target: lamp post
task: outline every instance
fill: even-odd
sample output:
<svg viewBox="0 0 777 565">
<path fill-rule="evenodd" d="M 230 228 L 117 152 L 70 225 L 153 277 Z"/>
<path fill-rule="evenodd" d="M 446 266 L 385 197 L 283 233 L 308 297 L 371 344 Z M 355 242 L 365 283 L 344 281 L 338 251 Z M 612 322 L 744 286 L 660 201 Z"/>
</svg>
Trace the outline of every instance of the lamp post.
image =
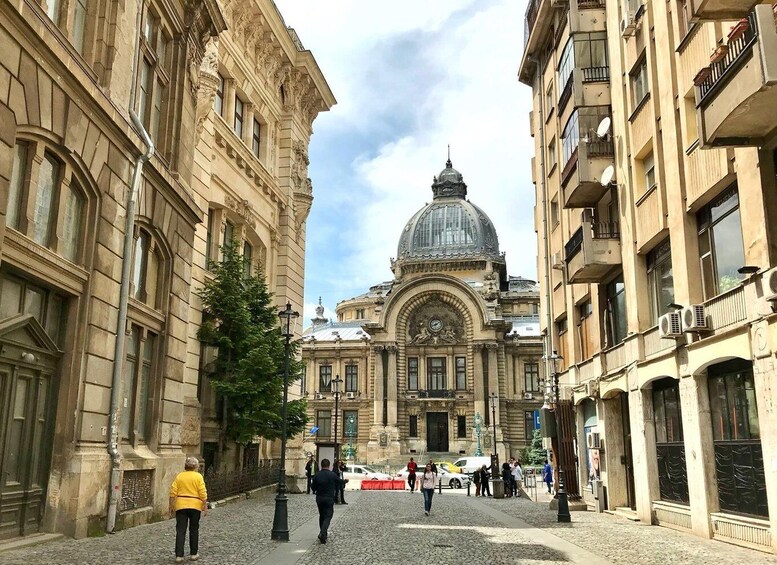
<svg viewBox="0 0 777 565">
<path fill-rule="evenodd" d="M 503 481 L 502 480 L 497 447 L 496 424 L 496 411 L 499 399 L 497 393 L 491 392 L 489 397 L 492 413 L 493 445 L 492 465 L 491 466 L 493 481 L 493 498 L 503 498 L 505 494 Z"/>
<path fill-rule="evenodd" d="M 479 412 L 475 414 L 474 421 L 474 428 L 476 433 L 477 441 L 477 446 L 475 454 L 476 457 L 481 457 L 483 454 L 481 448 L 481 432 L 482 418 Z"/>
<path fill-rule="evenodd" d="M 568 497 L 564 483 L 564 473 L 560 461 L 560 457 L 562 442 L 562 428 L 559 416 L 560 414 L 560 396 L 559 377 L 556 366 L 557 361 L 563 358 L 554 350 L 550 357 L 555 408 L 555 413 L 557 436 L 556 466 L 558 475 L 559 486 L 558 491 L 558 501 L 557 522 L 571 522 L 571 517 L 568 504 Z"/>
<path fill-rule="evenodd" d="M 290 341 L 294 333 L 293 321 L 295 326 L 299 313 L 291 309 L 291 304 L 287 303 L 286 308 L 278 313 L 281 323 L 281 335 L 285 338 L 284 349 L 284 379 L 282 409 L 281 461 L 281 466 L 279 474 L 278 490 L 275 502 L 273 525 L 271 535 L 271 540 L 284 541 L 289 541 L 288 512 L 286 489 L 286 471 L 285 467 L 286 459 L 287 424 L 289 367 L 290 361 Z"/>
<path fill-rule="evenodd" d="M 346 434 L 349 440 L 349 444 L 347 448 L 346 447 L 347 453 L 346 459 L 351 460 L 355 459 L 355 451 L 353 445 L 353 438 L 355 434 L 355 419 L 352 414 L 348 417 L 346 429 Z"/>
<path fill-rule="evenodd" d="M 338 426 L 340 385 L 343 381 L 338 374 L 334 380 L 332 380 L 332 388 L 335 401 L 335 414 L 334 433 L 335 437 L 334 456 L 335 461 L 339 460 Z"/>
</svg>

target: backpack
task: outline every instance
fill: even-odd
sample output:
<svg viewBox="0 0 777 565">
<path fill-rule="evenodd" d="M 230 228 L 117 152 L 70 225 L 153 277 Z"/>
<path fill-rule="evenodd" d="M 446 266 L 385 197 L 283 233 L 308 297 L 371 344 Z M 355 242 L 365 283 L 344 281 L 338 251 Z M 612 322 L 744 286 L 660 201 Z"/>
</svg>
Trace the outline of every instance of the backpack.
<svg viewBox="0 0 777 565">
<path fill-rule="evenodd" d="M 476 485 L 479 485 L 481 481 L 479 470 L 474 473 L 473 480 Z"/>
</svg>

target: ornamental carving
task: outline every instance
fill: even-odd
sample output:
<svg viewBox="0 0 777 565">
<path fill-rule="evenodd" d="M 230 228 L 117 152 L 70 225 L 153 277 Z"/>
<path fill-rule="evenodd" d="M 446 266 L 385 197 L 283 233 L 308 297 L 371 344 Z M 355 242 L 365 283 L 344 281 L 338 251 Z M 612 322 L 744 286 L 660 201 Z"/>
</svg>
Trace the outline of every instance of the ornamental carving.
<svg viewBox="0 0 777 565">
<path fill-rule="evenodd" d="M 460 316 L 457 310 L 437 297 L 433 298 L 416 310 L 411 316 L 408 323 L 408 337 L 409 343 L 423 345 L 430 345 L 434 346 L 456 344 L 464 338 L 464 327 Z"/>
<path fill-rule="evenodd" d="M 197 135 L 201 134 L 205 122 L 212 108 L 215 97 L 219 84 L 218 68 L 219 62 L 218 56 L 219 44 L 218 37 L 211 37 L 205 47 L 203 58 L 192 80 L 193 87 L 196 91 L 197 100 L 196 105 L 196 131 Z M 196 65 L 193 60 L 190 65 L 190 73 L 195 69 Z"/>
<path fill-rule="evenodd" d="M 247 200 L 242 200 L 236 199 L 226 194 L 225 199 L 225 205 L 230 209 L 237 213 L 241 217 L 252 227 L 255 228 L 256 222 L 253 216 L 252 208 L 250 202 Z"/>
</svg>

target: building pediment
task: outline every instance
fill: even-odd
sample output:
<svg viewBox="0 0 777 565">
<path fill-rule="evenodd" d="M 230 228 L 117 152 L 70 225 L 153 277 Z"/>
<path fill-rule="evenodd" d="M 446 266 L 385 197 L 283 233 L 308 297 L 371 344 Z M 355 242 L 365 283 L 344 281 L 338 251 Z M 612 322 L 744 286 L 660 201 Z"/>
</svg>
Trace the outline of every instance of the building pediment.
<svg viewBox="0 0 777 565">
<path fill-rule="evenodd" d="M 0 342 L 11 343 L 18 346 L 52 354 L 59 355 L 61 352 L 55 343 L 36 319 L 30 314 L 20 314 L 0 321 Z"/>
</svg>

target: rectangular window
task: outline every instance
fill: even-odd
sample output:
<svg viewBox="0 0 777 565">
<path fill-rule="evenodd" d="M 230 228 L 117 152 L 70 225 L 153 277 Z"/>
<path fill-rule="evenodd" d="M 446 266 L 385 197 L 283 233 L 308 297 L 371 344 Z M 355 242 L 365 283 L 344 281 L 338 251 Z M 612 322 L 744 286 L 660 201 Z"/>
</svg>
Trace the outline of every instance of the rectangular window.
<svg viewBox="0 0 777 565">
<path fill-rule="evenodd" d="M 418 437 L 418 415 L 409 415 L 409 436 L 414 438 Z"/>
<path fill-rule="evenodd" d="M 554 228 L 558 225 L 560 220 L 558 198 L 555 196 L 551 202 L 550 212 L 551 220 L 551 227 Z"/>
<path fill-rule="evenodd" d="M 7 225 L 15 229 L 19 230 L 22 213 L 24 186 L 27 174 L 28 162 L 27 164 L 28 145 L 23 143 L 16 143 L 14 158 L 11 174 L 7 205 Z"/>
<path fill-rule="evenodd" d="M 556 353 L 562 358 L 557 369 L 562 370 L 566 367 L 569 360 L 567 353 L 568 353 L 567 344 L 568 322 L 566 316 L 563 317 L 555 322 L 556 330 L 558 338 L 558 349 Z"/>
<path fill-rule="evenodd" d="M 455 357 L 456 369 L 456 390 L 466 390 L 466 357 Z"/>
<path fill-rule="evenodd" d="M 633 111 L 642 103 L 649 93 L 648 72 L 647 62 L 645 58 L 642 60 L 631 74 L 631 82 L 633 97 Z"/>
<path fill-rule="evenodd" d="M 257 119 L 253 119 L 252 145 L 252 150 L 255 156 L 258 158 L 260 157 L 261 133 L 261 124 Z"/>
<path fill-rule="evenodd" d="M 164 156 L 162 128 L 166 113 L 166 93 L 170 80 L 170 74 L 167 68 L 168 39 L 158 17 L 147 11 L 145 17 L 143 31 L 140 40 L 140 61 L 141 71 L 139 81 L 138 104 L 138 113 L 149 134 L 158 147 L 160 156 Z"/>
<path fill-rule="evenodd" d="M 240 97 L 236 95 L 235 98 L 234 126 L 234 130 L 238 137 L 242 138 L 243 132 L 243 122 L 244 118 L 243 114 L 244 110 L 244 104 Z"/>
<path fill-rule="evenodd" d="M 745 276 L 737 272 L 745 263 L 742 232 L 738 201 L 738 192 L 736 182 L 732 187 L 697 213 L 699 252 L 704 298 L 709 299 L 738 285 Z"/>
<path fill-rule="evenodd" d="M 525 443 L 529 445 L 534 435 L 535 425 L 534 411 L 524 411 L 524 429 Z"/>
<path fill-rule="evenodd" d="M 417 357 L 408 357 L 408 390 L 414 391 L 418 391 L 418 379 L 419 375 L 418 371 L 419 367 Z"/>
<path fill-rule="evenodd" d="M 139 355 L 140 337 L 140 328 L 133 325 L 127 338 L 126 353 L 121 389 L 121 394 L 119 422 L 120 435 L 122 439 L 129 439 L 132 426 L 132 419 L 136 404 L 135 403 L 137 368 L 137 364 Z"/>
<path fill-rule="evenodd" d="M 644 192 L 646 193 L 656 186 L 656 174 L 653 153 L 651 152 L 642 160 L 642 166 L 644 173 Z"/>
<path fill-rule="evenodd" d="M 575 111 L 565 125 L 562 135 L 562 167 L 565 167 L 571 158 L 576 155 L 579 142 L 579 138 L 578 111 Z"/>
<path fill-rule="evenodd" d="M 73 7 L 73 28 L 72 43 L 77 52 L 82 55 L 84 54 L 84 44 L 86 25 L 87 11 L 86 0 L 74 0 Z"/>
<path fill-rule="evenodd" d="M 356 318 L 362 320 L 360 319 L 365 319 L 365 310 L 363 309 L 357 309 L 356 314 Z"/>
<path fill-rule="evenodd" d="M 246 241 L 243 246 L 243 273 L 246 278 L 250 277 L 252 274 L 253 247 Z"/>
<path fill-rule="evenodd" d="M 34 230 L 33 237 L 34 241 L 47 248 L 50 243 L 50 233 L 56 211 L 54 204 L 60 181 L 60 163 L 53 157 L 46 153 L 39 169 L 39 178 L 34 213 Z"/>
<path fill-rule="evenodd" d="M 225 79 L 219 72 L 218 77 L 218 84 L 216 94 L 214 101 L 214 108 L 217 114 L 223 117 L 224 103 L 224 95 Z"/>
<path fill-rule="evenodd" d="M 47 15 L 52 21 L 55 25 L 60 26 L 61 8 L 61 0 L 47 0 Z"/>
<path fill-rule="evenodd" d="M 572 78 L 573 70 L 575 66 L 574 54 L 574 41 L 570 38 L 565 46 L 561 56 L 557 73 L 558 73 L 557 83 L 561 91 L 560 97 L 567 88 L 567 84 Z M 559 106 L 559 116 L 561 112 L 561 103 Z"/>
<path fill-rule="evenodd" d="M 349 439 L 358 437 L 358 410 L 348 410 L 343 412 L 343 431 L 342 436 Z"/>
<path fill-rule="evenodd" d="M 524 362 L 524 382 L 525 392 L 535 392 L 540 390 L 539 381 L 539 363 L 535 362 Z"/>
<path fill-rule="evenodd" d="M 354 364 L 350 364 L 345 366 L 345 392 L 358 392 L 358 365 Z"/>
<path fill-rule="evenodd" d="M 431 357 L 427 359 L 427 390 L 446 390 L 446 358 L 442 357 Z"/>
<path fill-rule="evenodd" d="M 554 108 L 553 88 L 553 84 L 551 80 L 551 82 L 548 86 L 545 96 L 545 108 L 544 108 L 546 119 L 547 120 L 550 116 Z"/>
<path fill-rule="evenodd" d="M 591 33 L 579 33 L 574 35 L 574 47 L 575 51 L 574 58 L 576 67 L 583 69 L 583 78 L 584 82 L 594 82 L 607 81 L 609 78 L 609 73 L 607 51 L 607 36 L 606 32 L 593 32 Z"/>
<path fill-rule="evenodd" d="M 466 416 L 464 415 L 457 415 L 457 438 L 467 438 L 467 433 Z"/>
<path fill-rule="evenodd" d="M 670 243 L 668 239 L 650 252 L 647 257 L 647 271 L 649 294 L 650 318 L 652 323 L 658 323 L 658 318 L 670 310 L 669 305 L 674 303 L 674 293 Z"/>
<path fill-rule="evenodd" d="M 319 392 L 332 392 L 332 365 L 323 365 L 319 367 Z"/>
<path fill-rule="evenodd" d="M 70 183 L 63 187 L 64 193 L 64 211 L 62 233 L 62 255 L 68 260 L 72 262 L 77 262 L 81 232 L 81 221 L 83 214 L 84 200 L 79 189 L 74 180 L 71 179 Z"/>
<path fill-rule="evenodd" d="M 215 210 L 210 207 L 208 211 L 207 224 L 206 247 L 206 268 L 210 268 L 209 264 L 211 260 L 215 260 L 213 236 L 216 232 L 215 223 L 216 223 Z"/>
<path fill-rule="evenodd" d="M 224 233 L 224 246 L 231 245 L 234 243 L 234 235 L 235 227 L 233 223 L 228 220 L 225 222 Z"/>
<path fill-rule="evenodd" d="M 627 331 L 625 288 L 622 275 L 620 275 L 605 287 L 606 296 L 605 311 L 604 316 L 607 341 L 607 347 L 612 347 L 622 342 L 626 335 Z"/>
<path fill-rule="evenodd" d="M 328 439 L 332 436 L 331 425 L 332 415 L 330 410 L 317 410 L 316 425 L 319 428 L 316 435 L 321 439 Z"/>
<path fill-rule="evenodd" d="M 579 338 L 581 357 L 582 361 L 592 357 L 594 350 L 594 345 L 591 316 L 592 314 L 592 304 L 590 299 L 585 301 L 578 306 L 579 324 Z"/>
<path fill-rule="evenodd" d="M 556 141 L 555 137 L 553 137 L 547 147 L 548 159 L 547 171 L 549 173 L 555 168 L 557 164 L 556 145 Z"/>
<path fill-rule="evenodd" d="M 152 385 L 152 373 L 154 353 L 156 346 L 157 336 L 149 331 L 143 344 L 140 378 L 138 397 L 138 414 L 137 423 L 135 431 L 139 440 L 148 440 L 151 435 L 151 428 L 153 404 Z"/>
</svg>

